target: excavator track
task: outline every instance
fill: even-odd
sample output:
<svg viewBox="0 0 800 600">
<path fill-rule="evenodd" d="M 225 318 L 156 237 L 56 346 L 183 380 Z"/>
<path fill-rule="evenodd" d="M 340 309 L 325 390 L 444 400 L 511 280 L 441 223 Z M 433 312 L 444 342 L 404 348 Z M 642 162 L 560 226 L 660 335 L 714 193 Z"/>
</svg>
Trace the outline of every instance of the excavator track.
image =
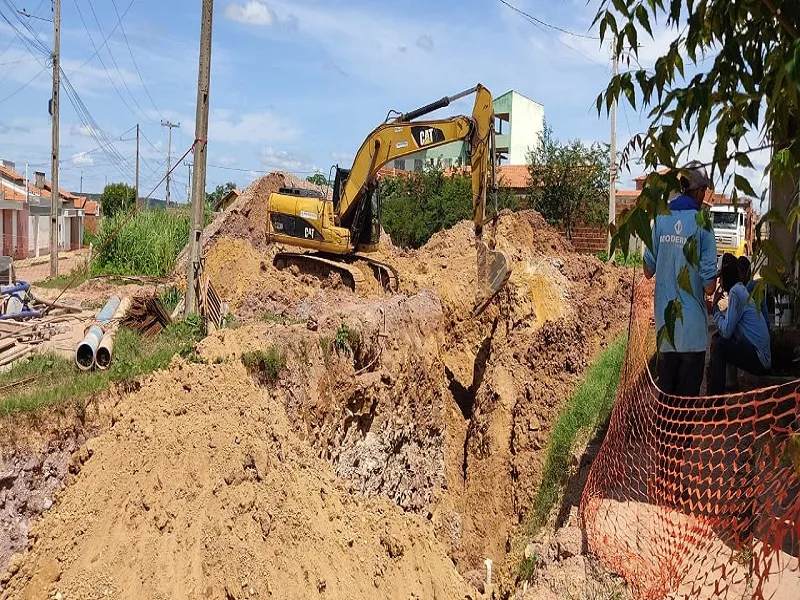
<svg viewBox="0 0 800 600">
<path fill-rule="evenodd" d="M 391 291 L 397 291 L 399 278 L 396 269 L 391 265 L 359 255 L 349 256 L 333 255 L 317 253 L 278 252 L 273 260 L 274 266 L 279 269 L 286 269 L 295 264 L 301 271 L 323 278 L 334 272 L 339 273 L 343 283 L 355 291 L 362 291 L 366 283 L 365 274 L 354 263 L 358 261 L 363 261 L 371 266 L 376 279 L 384 289 Z"/>
</svg>

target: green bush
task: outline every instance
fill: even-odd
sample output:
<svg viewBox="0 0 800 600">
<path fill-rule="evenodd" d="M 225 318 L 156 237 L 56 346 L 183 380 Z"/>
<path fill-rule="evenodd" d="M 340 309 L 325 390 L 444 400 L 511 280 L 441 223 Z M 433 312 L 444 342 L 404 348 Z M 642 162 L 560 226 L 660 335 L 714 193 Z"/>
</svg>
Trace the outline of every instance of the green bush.
<svg viewBox="0 0 800 600">
<path fill-rule="evenodd" d="M 270 346 L 266 351 L 260 350 L 244 352 L 241 357 L 241 361 L 249 373 L 261 384 L 275 384 L 286 365 L 286 356 L 284 352 L 275 346 Z"/>
<path fill-rule="evenodd" d="M 98 237 L 101 245 L 113 235 L 112 239 L 99 255 L 96 262 L 97 268 L 93 270 L 109 274 L 130 275 L 141 275 L 155 277 L 160 277 L 172 271 L 175 267 L 178 255 L 188 242 L 189 230 L 189 216 L 186 212 L 155 210 L 138 212 L 120 228 L 123 222 L 130 215 L 121 213 L 104 219 Z"/>
<path fill-rule="evenodd" d="M 421 173 L 412 173 L 383 179 L 381 186 L 381 207 L 383 227 L 396 245 L 417 248 L 425 244 L 434 233 L 451 227 L 460 221 L 473 218 L 471 178 L 466 174 L 445 175 L 441 169 L 431 169 Z M 502 189 L 498 192 L 498 208 L 520 209 L 520 201 L 510 190 Z M 487 197 L 487 214 L 493 213 L 493 201 Z"/>
</svg>

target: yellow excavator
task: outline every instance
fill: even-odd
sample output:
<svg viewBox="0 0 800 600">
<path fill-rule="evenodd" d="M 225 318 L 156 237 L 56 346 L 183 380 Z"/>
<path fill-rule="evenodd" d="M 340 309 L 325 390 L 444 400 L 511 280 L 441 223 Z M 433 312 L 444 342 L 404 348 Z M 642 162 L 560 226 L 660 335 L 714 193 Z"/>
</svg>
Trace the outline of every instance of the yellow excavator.
<svg viewBox="0 0 800 600">
<path fill-rule="evenodd" d="M 380 203 L 378 193 L 378 171 L 389 162 L 418 152 L 458 141 L 466 142 L 470 153 L 474 224 L 476 241 L 478 285 L 473 315 L 481 313 L 510 278 L 509 261 L 504 253 L 494 250 L 493 239 L 488 246 L 482 239 L 488 187 L 496 191 L 493 101 L 490 91 L 479 84 L 473 88 L 387 120 L 368 136 L 360 148 L 350 169 L 336 167 L 332 201 L 313 191 L 283 188 L 268 198 L 267 241 L 307 249 L 315 252 L 278 252 L 274 259 L 275 266 L 282 269 L 296 264 L 302 271 L 324 276 L 337 271 L 345 284 L 355 289 L 365 280 L 364 274 L 354 263 L 361 261 L 371 266 L 374 275 L 386 289 L 397 290 L 398 274 L 392 265 L 375 260 L 365 255 L 378 250 L 381 228 Z M 475 100 L 472 116 L 459 116 L 435 120 L 415 120 L 474 92 Z"/>
</svg>

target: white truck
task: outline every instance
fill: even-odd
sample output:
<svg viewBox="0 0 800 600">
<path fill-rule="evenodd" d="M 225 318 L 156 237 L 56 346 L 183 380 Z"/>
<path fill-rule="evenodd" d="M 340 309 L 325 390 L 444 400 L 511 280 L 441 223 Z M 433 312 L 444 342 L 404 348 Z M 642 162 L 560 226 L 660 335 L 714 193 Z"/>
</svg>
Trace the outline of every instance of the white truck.
<svg viewBox="0 0 800 600">
<path fill-rule="evenodd" d="M 744 255 L 749 257 L 752 249 L 753 230 L 752 207 L 748 205 L 740 205 L 735 207 L 731 205 L 713 205 L 710 209 L 718 256 L 727 253 L 731 253 L 738 257 Z"/>
</svg>

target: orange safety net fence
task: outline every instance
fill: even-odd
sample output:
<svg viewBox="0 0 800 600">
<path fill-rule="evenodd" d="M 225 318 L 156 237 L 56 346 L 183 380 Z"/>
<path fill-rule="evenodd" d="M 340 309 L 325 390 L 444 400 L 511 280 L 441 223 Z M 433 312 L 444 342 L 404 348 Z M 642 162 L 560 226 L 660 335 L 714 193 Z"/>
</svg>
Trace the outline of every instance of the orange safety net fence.
<svg viewBox="0 0 800 600">
<path fill-rule="evenodd" d="M 655 350 L 652 282 L 641 280 L 634 288 L 628 347 L 617 398 L 606 437 L 593 464 L 582 496 L 581 517 L 590 550 L 610 569 L 626 578 L 634 597 L 643 600 L 670 598 L 751 598 L 800 599 L 800 480 L 787 450 L 795 434 L 800 434 L 800 380 L 765 389 L 715 397 L 681 398 L 659 393 L 647 365 Z"/>
</svg>

